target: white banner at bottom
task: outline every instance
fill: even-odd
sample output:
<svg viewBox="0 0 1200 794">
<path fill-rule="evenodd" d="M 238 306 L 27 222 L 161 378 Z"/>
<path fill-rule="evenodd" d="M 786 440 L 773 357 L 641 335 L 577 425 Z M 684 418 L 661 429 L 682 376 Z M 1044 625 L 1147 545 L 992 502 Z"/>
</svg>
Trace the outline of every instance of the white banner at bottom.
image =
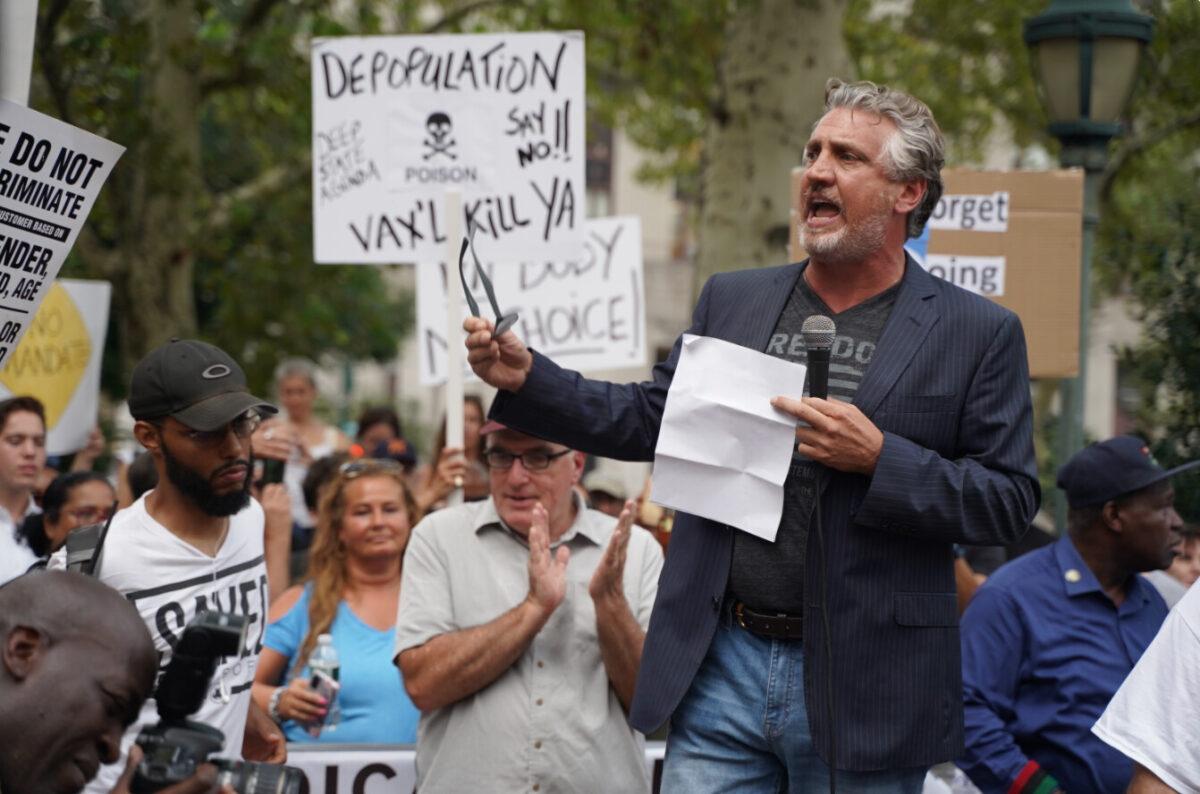
<svg viewBox="0 0 1200 794">
<path fill-rule="evenodd" d="M 407 794 L 414 791 L 416 775 L 415 770 L 415 747 L 411 745 L 318 745 L 294 744 L 288 746 L 288 765 L 300 769 L 306 777 L 302 790 L 303 794 Z M 646 742 L 645 759 L 649 775 L 657 793 L 665 750 L 664 741 Z"/>
</svg>

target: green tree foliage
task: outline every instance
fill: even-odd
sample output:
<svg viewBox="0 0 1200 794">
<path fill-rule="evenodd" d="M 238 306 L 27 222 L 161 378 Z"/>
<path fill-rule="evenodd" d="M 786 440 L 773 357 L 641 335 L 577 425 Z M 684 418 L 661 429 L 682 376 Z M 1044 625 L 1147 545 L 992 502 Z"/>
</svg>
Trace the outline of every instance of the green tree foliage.
<svg viewBox="0 0 1200 794">
<path fill-rule="evenodd" d="M 314 267 L 311 252 L 309 42 L 312 36 L 342 33 L 362 21 L 354 9 L 335 19 L 332 2 L 269 0 L 115 0 L 99 3 L 41 2 L 32 106 L 127 146 L 63 275 L 105 278 L 114 282 L 112 342 L 105 383 L 112 393 L 123 393 L 129 367 L 143 352 L 171 336 L 196 334 L 220 344 L 244 361 L 255 385 L 261 388 L 280 357 L 335 352 L 355 358 L 389 359 L 412 324 L 412 297 L 388 286 L 377 267 Z"/>
<path fill-rule="evenodd" d="M 1200 112 L 1200 4 L 1192 0 L 1151 0 L 1135 4 L 1156 19 L 1155 35 L 1127 113 L 1128 134 L 1111 143 L 1109 164 L 1103 178 L 1100 232 L 1093 263 L 1097 297 L 1121 292 L 1136 300 L 1145 324 L 1145 339 L 1131 343 L 1123 357 L 1130 384 L 1141 396 L 1137 430 L 1155 443 L 1156 453 L 1165 466 L 1200 457 L 1200 322 Z M 900 86 L 927 100 L 947 134 L 952 162 L 978 159 L 988 134 L 1004 123 L 1018 145 L 1041 141 L 1054 151 L 1056 144 L 1043 133 L 1044 117 L 1036 99 L 1030 57 L 1021 37 L 1023 21 L 1047 8 L 1048 0 L 914 0 L 909 8 L 894 7 L 894 13 L 881 13 L 875 0 L 853 0 L 846 24 L 848 42 L 861 76 Z M 1189 477 L 1176 484 L 1185 517 L 1200 520 L 1200 478 Z M 1040 444 L 1045 485 L 1052 485 L 1052 443 Z M 1049 400 L 1040 398 L 1039 426 L 1045 441 L 1053 429 L 1048 419 Z"/>
<path fill-rule="evenodd" d="M 499 5 L 495 12 L 495 23 L 516 29 L 579 29 L 586 33 L 588 110 L 590 119 L 624 131 L 639 147 L 663 155 L 660 161 L 646 165 L 641 176 L 652 180 L 675 179 L 694 184 L 700 167 L 701 143 L 709 120 L 724 113 L 716 73 L 722 56 L 724 28 L 739 10 L 760 0 L 576 0 L 534 0 Z"/>
<path fill-rule="evenodd" d="M 950 162 L 977 161 L 983 154 L 990 135 L 1003 123 L 1019 146 L 1045 139 L 1028 52 L 1022 40 L 1022 21 L 1044 10 L 1048 0 L 913 0 L 910 8 L 868 0 L 852 0 L 845 24 L 847 40 L 860 77 L 891 85 L 920 97 L 929 105 L 947 137 Z"/>
<path fill-rule="evenodd" d="M 1097 259 L 1108 290 L 1125 290 L 1137 300 L 1144 325 L 1144 339 L 1134 341 L 1123 351 L 1122 362 L 1128 385 L 1140 395 L 1136 418 L 1139 433 L 1153 440 L 1156 456 L 1165 467 L 1200 458 L 1200 189 L 1200 4 L 1189 0 L 1166 0 L 1150 5 L 1157 20 L 1156 34 L 1132 105 L 1133 131 L 1114 153 L 1105 185 L 1105 204 Z M 1177 504 L 1185 520 L 1200 521 L 1200 476 L 1189 473 L 1176 480 Z"/>
</svg>

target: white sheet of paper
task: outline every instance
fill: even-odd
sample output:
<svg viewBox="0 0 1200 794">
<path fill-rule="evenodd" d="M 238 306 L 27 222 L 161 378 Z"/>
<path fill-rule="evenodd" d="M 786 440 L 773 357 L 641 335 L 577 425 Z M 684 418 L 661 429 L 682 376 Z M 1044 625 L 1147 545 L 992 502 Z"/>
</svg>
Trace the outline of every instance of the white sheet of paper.
<svg viewBox="0 0 1200 794">
<path fill-rule="evenodd" d="M 655 453 L 651 501 L 726 524 L 773 542 L 778 529 L 783 508 L 783 488 L 795 443 L 796 418 L 771 407 L 771 397 L 802 394 L 806 371 L 804 366 L 717 339 L 684 334 L 680 359 L 668 394 Z"/>
</svg>

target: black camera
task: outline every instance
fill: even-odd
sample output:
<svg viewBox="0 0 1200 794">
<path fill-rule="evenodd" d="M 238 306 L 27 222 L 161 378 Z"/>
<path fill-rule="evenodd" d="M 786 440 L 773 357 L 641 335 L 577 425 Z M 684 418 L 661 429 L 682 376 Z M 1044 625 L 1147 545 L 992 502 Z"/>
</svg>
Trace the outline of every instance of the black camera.
<svg viewBox="0 0 1200 794">
<path fill-rule="evenodd" d="M 205 610 L 186 627 L 174 649 L 171 661 L 162 675 L 155 692 L 159 722 L 140 731 L 136 741 L 145 753 L 130 787 L 133 794 L 150 794 L 191 777 L 202 763 L 210 763 L 218 769 L 218 784 L 231 786 L 240 794 L 300 794 L 304 774 L 293 767 L 208 758 L 223 748 L 225 735 L 213 727 L 187 719 L 202 705 L 220 658 L 236 654 L 244 647 L 246 620 L 242 616 Z"/>
</svg>

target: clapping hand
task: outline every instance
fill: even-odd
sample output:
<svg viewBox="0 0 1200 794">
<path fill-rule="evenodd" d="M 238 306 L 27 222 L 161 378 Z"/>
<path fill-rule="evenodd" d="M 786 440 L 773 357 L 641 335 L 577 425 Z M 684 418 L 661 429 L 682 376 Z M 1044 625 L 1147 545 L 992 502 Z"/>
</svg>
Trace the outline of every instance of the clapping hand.
<svg viewBox="0 0 1200 794">
<path fill-rule="evenodd" d="M 594 601 L 606 599 L 624 599 L 623 579 L 624 570 L 635 511 L 635 500 L 626 500 L 603 557 L 596 569 L 589 584 L 589 593 Z"/>
<path fill-rule="evenodd" d="M 553 554 L 550 549 L 548 514 L 540 502 L 533 507 L 531 527 L 528 534 L 529 556 L 528 568 L 529 576 L 529 593 L 527 598 L 547 615 L 553 612 L 564 599 L 566 594 L 566 570 L 571 551 L 565 546 L 560 546 Z"/>
</svg>

